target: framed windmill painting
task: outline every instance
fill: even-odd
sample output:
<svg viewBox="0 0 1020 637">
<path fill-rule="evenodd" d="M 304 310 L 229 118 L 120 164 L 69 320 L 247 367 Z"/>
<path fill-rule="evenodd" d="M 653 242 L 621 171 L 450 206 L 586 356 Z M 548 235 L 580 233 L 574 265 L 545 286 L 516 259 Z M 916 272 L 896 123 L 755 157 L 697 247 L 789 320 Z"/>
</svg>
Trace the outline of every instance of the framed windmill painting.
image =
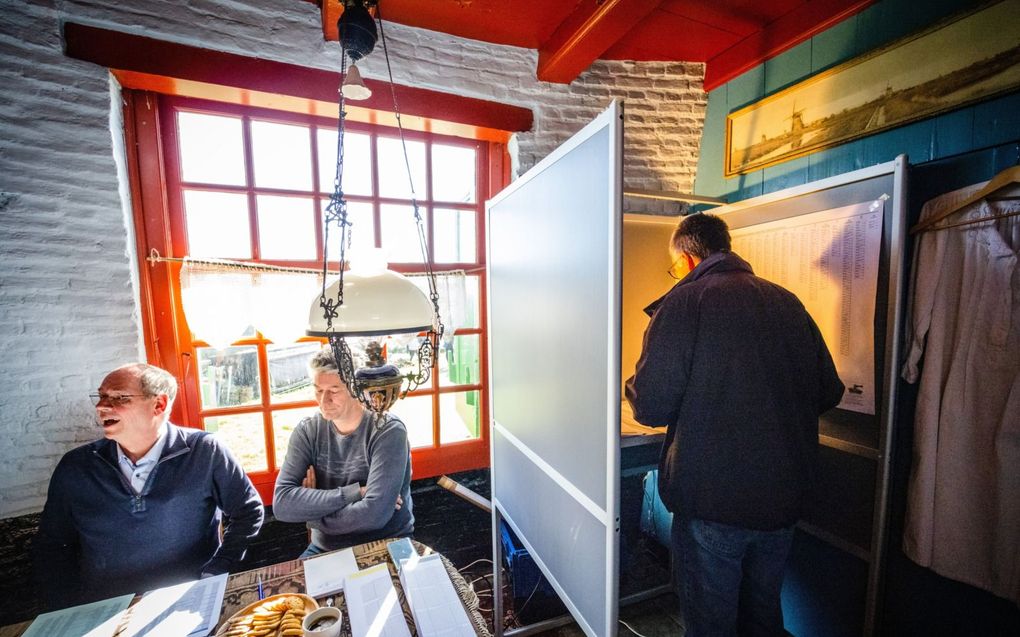
<svg viewBox="0 0 1020 637">
<path fill-rule="evenodd" d="M 1002 26 L 1020 24 L 1020 0 L 1002 0 L 961 15 L 828 70 L 734 112 L 727 116 L 725 166 L 725 176 L 752 171 L 947 111 L 1020 88 L 1020 43 L 1016 29 Z"/>
</svg>

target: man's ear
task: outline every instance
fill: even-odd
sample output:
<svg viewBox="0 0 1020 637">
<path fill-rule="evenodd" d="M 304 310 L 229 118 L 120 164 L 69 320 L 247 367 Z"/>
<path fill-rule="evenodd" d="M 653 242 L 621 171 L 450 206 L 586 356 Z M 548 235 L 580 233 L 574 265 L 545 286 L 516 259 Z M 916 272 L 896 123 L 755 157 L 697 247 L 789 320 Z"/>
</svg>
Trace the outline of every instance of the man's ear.
<svg viewBox="0 0 1020 637">
<path fill-rule="evenodd" d="M 695 259 L 694 257 L 687 253 L 683 253 L 683 258 L 685 259 L 688 270 L 691 271 L 695 268 L 700 261 Z"/>
<path fill-rule="evenodd" d="M 162 415 L 166 410 L 168 406 L 169 402 L 168 396 L 164 394 L 156 395 L 156 401 L 154 407 L 154 415 Z"/>
</svg>

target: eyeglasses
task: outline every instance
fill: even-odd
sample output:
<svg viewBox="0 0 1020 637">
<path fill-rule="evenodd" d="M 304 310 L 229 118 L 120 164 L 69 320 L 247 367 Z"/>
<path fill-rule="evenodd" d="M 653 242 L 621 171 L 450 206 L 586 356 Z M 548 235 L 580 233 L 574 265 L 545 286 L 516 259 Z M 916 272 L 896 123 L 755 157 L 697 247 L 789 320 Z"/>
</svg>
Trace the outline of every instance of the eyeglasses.
<svg viewBox="0 0 1020 637">
<path fill-rule="evenodd" d="M 677 267 L 684 259 L 684 255 L 682 255 L 675 260 L 673 262 L 667 271 L 667 273 L 672 279 L 677 280 L 681 280 L 686 274 L 686 273 L 682 276 L 677 274 Z M 686 263 L 683 263 L 684 267 L 686 268 Z"/>
<path fill-rule="evenodd" d="M 137 397 L 148 397 L 144 395 L 123 394 L 115 395 L 92 393 L 89 396 L 93 405 L 98 406 L 105 401 L 109 406 L 118 407 L 130 403 L 131 399 Z"/>
</svg>

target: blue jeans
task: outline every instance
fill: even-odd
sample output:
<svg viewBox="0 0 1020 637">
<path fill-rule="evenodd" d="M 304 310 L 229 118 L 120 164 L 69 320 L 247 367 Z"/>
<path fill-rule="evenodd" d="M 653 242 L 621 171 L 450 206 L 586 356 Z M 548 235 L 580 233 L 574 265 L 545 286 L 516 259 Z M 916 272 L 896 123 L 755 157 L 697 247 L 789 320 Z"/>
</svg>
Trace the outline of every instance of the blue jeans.
<svg viewBox="0 0 1020 637">
<path fill-rule="evenodd" d="M 682 611 L 686 626 L 686 637 L 712 637 L 785 635 L 780 598 L 783 576 L 793 537 L 793 527 L 772 531 L 757 531 L 704 520 L 687 519 L 675 514 L 672 529 L 674 577 L 680 589 Z"/>
<path fill-rule="evenodd" d="M 310 542 L 308 546 L 305 550 L 299 557 L 298 559 L 303 559 L 316 556 L 321 554 L 327 552 L 326 550 L 321 548 L 317 546 Z"/>
</svg>

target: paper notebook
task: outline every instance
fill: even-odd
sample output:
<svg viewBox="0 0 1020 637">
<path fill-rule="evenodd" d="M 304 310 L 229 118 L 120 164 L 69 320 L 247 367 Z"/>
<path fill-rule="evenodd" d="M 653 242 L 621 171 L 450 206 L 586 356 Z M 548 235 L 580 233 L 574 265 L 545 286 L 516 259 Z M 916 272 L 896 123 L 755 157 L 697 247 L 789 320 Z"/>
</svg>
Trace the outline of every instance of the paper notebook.
<svg viewBox="0 0 1020 637">
<path fill-rule="evenodd" d="M 419 637 L 473 637 L 476 632 L 456 591 L 439 554 L 432 555 L 404 561 L 400 576 L 402 587 L 413 615 Z"/>
<path fill-rule="evenodd" d="M 304 560 L 303 564 L 307 594 L 315 598 L 331 595 L 344 589 L 344 579 L 349 575 L 359 571 L 352 549 L 348 548 Z"/>
<path fill-rule="evenodd" d="M 39 615 L 21 637 L 113 637 L 123 618 L 123 612 L 129 605 L 134 596 L 130 594 Z"/>
<path fill-rule="evenodd" d="M 379 564 L 347 577 L 344 594 L 353 637 L 410 637 L 410 632 L 401 607 L 396 590 L 393 585 L 387 564 Z"/>
</svg>

